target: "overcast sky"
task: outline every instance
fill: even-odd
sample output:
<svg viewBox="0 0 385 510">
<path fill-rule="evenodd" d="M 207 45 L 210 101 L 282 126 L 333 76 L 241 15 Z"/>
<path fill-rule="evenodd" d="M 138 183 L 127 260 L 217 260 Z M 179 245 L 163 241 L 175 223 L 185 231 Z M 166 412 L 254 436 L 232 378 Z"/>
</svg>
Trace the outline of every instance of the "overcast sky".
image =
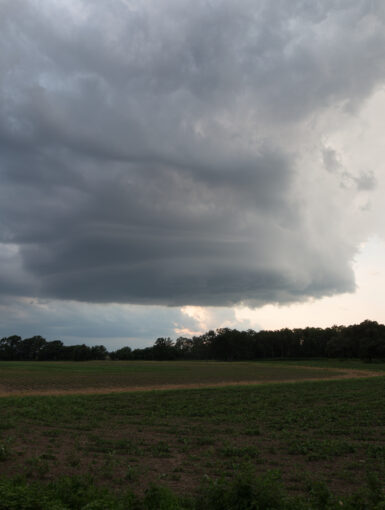
<svg viewBox="0 0 385 510">
<path fill-rule="evenodd" d="M 358 322 L 367 318 L 385 322 L 380 303 L 385 301 L 385 182 L 385 3 L 381 0 L 194 0 L 55 0 L 1 0 L 0 13 L 0 336 L 40 334 L 68 342 L 105 343 L 107 347 L 150 344 L 157 336 L 179 336 L 222 326 L 271 328 Z"/>
</svg>

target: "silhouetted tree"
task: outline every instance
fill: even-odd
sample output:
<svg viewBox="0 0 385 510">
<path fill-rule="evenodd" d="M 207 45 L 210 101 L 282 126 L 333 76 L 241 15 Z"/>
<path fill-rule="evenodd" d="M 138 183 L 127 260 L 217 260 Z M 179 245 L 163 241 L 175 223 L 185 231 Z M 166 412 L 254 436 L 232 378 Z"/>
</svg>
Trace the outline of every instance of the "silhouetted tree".
<svg viewBox="0 0 385 510">
<path fill-rule="evenodd" d="M 103 360 L 107 358 L 108 353 L 106 348 L 102 345 L 91 346 L 91 359 L 96 360 Z"/>
<path fill-rule="evenodd" d="M 376 359 L 385 359 L 385 326 L 374 321 L 367 320 L 358 325 L 344 326 L 333 326 L 329 328 L 299 328 L 293 329 L 285 328 L 275 331 L 240 331 L 236 329 L 224 328 L 209 331 L 193 338 L 179 337 L 175 343 L 169 338 L 159 337 L 152 347 L 132 350 L 127 346 L 110 353 L 110 359 L 135 360 L 213 359 L 230 361 L 235 360 L 247 360 L 273 358 L 307 358 L 316 357 L 359 358 L 369 361 Z M 68 360 L 81 361 L 106 359 L 109 355 L 103 344 L 91 347 L 84 345 L 64 346 L 60 339 L 48 342 L 40 336 L 36 336 L 22 340 L 20 336 L 14 335 L 0 339 L 0 360 Z"/>
<path fill-rule="evenodd" d="M 64 346 L 62 341 L 58 340 L 53 340 L 55 341 L 46 342 L 46 344 L 40 349 L 39 354 L 39 360 L 45 361 L 49 360 L 56 361 L 64 359 Z"/>
<path fill-rule="evenodd" d="M 130 347 L 127 346 L 110 353 L 110 357 L 111 359 L 122 360 L 128 360 L 133 359 L 133 353 Z"/>
<path fill-rule="evenodd" d="M 5 360 L 16 360 L 21 359 L 21 355 L 20 348 L 22 340 L 20 336 L 13 335 L 9 337 L 5 337 L 0 340 L 0 359 Z"/>
<path fill-rule="evenodd" d="M 22 340 L 19 345 L 19 350 L 21 359 L 26 360 L 35 360 L 39 359 L 39 354 L 41 350 L 46 344 L 46 340 L 40 336 L 33 336 L 33 337 Z"/>
<path fill-rule="evenodd" d="M 155 360 L 171 360 L 176 359 L 177 353 L 172 340 L 169 338 L 163 338 L 161 337 L 156 340 L 152 350 L 153 350 L 153 356 Z"/>
</svg>

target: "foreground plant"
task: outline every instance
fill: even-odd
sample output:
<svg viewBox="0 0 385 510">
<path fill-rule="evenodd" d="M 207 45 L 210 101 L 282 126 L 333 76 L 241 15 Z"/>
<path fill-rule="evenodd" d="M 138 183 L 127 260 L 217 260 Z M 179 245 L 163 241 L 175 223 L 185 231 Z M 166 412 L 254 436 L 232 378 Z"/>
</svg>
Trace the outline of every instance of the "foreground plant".
<svg viewBox="0 0 385 510">
<path fill-rule="evenodd" d="M 335 497 L 322 482 L 313 483 L 305 495 L 298 497 L 288 497 L 282 485 L 278 472 L 270 471 L 259 477 L 254 475 L 250 466 L 246 466 L 235 480 L 229 484 L 224 478 L 214 481 L 207 478 L 197 495 L 189 497 L 177 495 L 167 488 L 153 485 L 146 490 L 143 496 L 139 496 L 130 491 L 116 493 L 106 488 L 97 487 L 90 478 L 62 478 L 50 483 L 35 482 L 29 483 L 24 479 L 18 478 L 10 479 L 4 478 L 0 479 L 0 510 L 224 510 L 354 510 L 385 510 L 385 493 L 380 481 L 373 475 L 369 475 L 366 486 L 355 493 L 345 497 Z"/>
</svg>

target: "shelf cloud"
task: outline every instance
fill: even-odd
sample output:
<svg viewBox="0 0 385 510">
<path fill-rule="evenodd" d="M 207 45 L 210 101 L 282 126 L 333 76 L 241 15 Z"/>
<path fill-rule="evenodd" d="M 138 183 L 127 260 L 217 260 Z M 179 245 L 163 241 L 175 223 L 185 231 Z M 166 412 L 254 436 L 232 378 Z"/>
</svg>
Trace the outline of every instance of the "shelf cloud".
<svg viewBox="0 0 385 510">
<path fill-rule="evenodd" d="M 328 134 L 346 123 L 350 126 L 367 99 L 385 84 L 385 4 L 381 0 L 259 1 L 116 0 L 112 3 L 82 1 L 2 0 L 0 7 L 0 280 L 2 297 L 8 296 L 102 303 L 122 303 L 177 306 L 226 306 L 242 303 L 252 306 L 299 301 L 355 290 L 352 262 L 358 246 L 368 236 L 367 205 L 379 182 L 374 168 L 347 168 L 342 155 L 329 143 Z"/>
</svg>

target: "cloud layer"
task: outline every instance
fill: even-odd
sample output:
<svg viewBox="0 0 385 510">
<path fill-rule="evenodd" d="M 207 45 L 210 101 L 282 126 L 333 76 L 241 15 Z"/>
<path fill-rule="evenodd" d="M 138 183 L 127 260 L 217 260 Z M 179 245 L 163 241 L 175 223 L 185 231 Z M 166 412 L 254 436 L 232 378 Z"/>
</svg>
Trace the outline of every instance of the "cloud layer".
<svg viewBox="0 0 385 510">
<path fill-rule="evenodd" d="M 177 0 L 94 2 L 81 1 L 5 0 L 0 4 L 0 162 L 0 281 L 2 294 L 101 303 L 111 302 L 184 306 L 284 303 L 349 291 L 355 287 L 351 263 L 358 245 L 368 235 L 367 204 L 379 178 L 373 169 L 346 169 L 337 151 L 328 142 L 328 133 L 344 122 L 352 122 L 366 99 L 385 83 L 385 4 L 380 0 L 302 1 L 273 2 L 266 0 L 236 2 L 223 0 L 189 2 Z"/>
</svg>

